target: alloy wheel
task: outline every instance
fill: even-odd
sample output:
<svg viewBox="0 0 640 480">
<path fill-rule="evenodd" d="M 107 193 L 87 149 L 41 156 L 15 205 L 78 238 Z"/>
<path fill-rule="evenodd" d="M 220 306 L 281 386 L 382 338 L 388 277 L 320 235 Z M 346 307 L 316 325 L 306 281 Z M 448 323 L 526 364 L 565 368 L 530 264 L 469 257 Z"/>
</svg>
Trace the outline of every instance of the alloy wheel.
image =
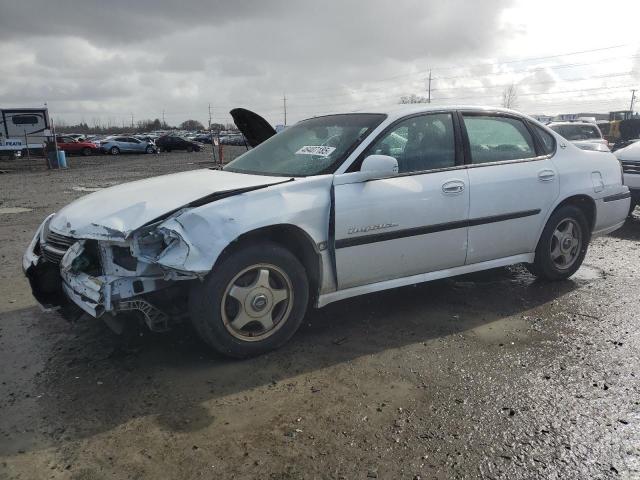
<svg viewBox="0 0 640 480">
<path fill-rule="evenodd" d="M 554 231 L 551 239 L 550 248 L 551 259 L 555 267 L 560 270 L 565 270 L 570 268 L 576 261 L 580 255 L 582 244 L 582 231 L 578 222 L 572 218 L 566 218 L 559 222 Z"/>
<path fill-rule="evenodd" d="M 233 277 L 226 287 L 221 304 L 221 313 L 224 325 L 231 335 L 244 341 L 259 341 L 269 337 L 285 324 L 291 312 L 293 304 L 293 290 L 291 281 L 286 273 L 277 266 L 270 264 L 257 264 L 246 268 Z"/>
</svg>

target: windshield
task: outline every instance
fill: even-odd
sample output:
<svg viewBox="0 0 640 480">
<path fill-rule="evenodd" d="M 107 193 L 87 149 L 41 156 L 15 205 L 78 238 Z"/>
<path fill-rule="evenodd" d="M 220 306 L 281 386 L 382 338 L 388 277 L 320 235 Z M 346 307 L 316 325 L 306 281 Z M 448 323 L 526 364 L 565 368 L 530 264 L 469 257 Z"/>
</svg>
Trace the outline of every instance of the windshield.
<svg viewBox="0 0 640 480">
<path fill-rule="evenodd" d="M 309 176 L 333 172 L 367 135 L 387 117 L 383 114 L 342 114 L 314 118 L 303 121 L 273 136 L 261 144 L 229 163 L 223 170 L 242 173 L 284 176 Z"/>
<path fill-rule="evenodd" d="M 600 139 L 601 135 L 596 126 L 585 124 L 574 124 L 570 125 L 560 125 L 550 126 L 551 129 L 555 131 L 568 140 L 573 141 L 595 139 Z"/>
</svg>

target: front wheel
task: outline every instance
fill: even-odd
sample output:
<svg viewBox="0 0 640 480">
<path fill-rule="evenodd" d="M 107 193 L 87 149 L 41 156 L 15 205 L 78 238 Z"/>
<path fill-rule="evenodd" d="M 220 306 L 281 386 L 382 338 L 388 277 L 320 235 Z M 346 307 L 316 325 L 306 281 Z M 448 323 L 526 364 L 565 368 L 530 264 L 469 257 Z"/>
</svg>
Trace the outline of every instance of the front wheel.
<svg viewBox="0 0 640 480">
<path fill-rule="evenodd" d="M 83 156 L 88 156 L 92 155 L 92 149 L 88 147 L 84 147 L 86 148 L 83 148 L 82 153 Z"/>
<path fill-rule="evenodd" d="M 154 148 L 151 146 L 147 146 L 146 148 L 146 152 L 147 154 L 151 154 L 154 153 Z"/>
<path fill-rule="evenodd" d="M 578 208 L 571 205 L 567 205 L 560 208 L 552 214 L 545 227 L 536 248 L 534 263 L 526 266 L 537 277 L 548 280 L 560 280 L 568 278 L 580 268 L 586 254 L 590 237 L 590 230 L 584 213 Z"/>
<path fill-rule="evenodd" d="M 633 217 L 633 213 L 635 209 L 638 204 L 637 200 L 633 198 L 631 198 L 630 208 L 628 213 L 628 217 Z"/>
<path fill-rule="evenodd" d="M 111 147 L 110 152 L 111 155 L 119 155 L 120 153 L 120 149 L 118 147 L 114 146 L 115 147 Z"/>
<path fill-rule="evenodd" d="M 192 324 L 202 339 L 221 354 L 237 358 L 255 356 L 277 348 L 284 344 L 297 330 L 305 314 L 309 296 L 308 281 L 304 267 L 292 253 L 279 245 L 266 243 L 250 244 L 237 250 L 226 258 L 201 282 L 195 284 L 190 294 L 189 305 Z"/>
</svg>

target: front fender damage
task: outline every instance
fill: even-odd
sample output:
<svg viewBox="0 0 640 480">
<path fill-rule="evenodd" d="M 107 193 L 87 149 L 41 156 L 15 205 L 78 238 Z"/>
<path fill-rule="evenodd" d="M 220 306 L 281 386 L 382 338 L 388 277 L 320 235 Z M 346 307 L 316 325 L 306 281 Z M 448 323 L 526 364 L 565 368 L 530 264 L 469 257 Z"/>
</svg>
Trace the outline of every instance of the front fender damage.
<svg viewBox="0 0 640 480">
<path fill-rule="evenodd" d="M 195 275 L 202 278 L 211 270 L 215 261 L 225 247 L 241 234 L 240 229 L 233 218 L 205 218 L 196 212 L 190 210 L 182 213 L 180 215 L 167 220 L 158 226 L 157 230 L 163 237 L 164 241 L 167 246 L 153 261 L 164 268 L 187 274 Z"/>
</svg>

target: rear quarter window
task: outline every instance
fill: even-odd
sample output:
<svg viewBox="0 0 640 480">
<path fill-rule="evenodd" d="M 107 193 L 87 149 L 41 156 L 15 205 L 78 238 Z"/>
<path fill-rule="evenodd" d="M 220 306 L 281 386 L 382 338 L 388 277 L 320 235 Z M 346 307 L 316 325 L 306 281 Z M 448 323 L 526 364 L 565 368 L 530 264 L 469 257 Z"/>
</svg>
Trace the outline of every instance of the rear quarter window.
<svg viewBox="0 0 640 480">
<path fill-rule="evenodd" d="M 542 154 L 547 155 L 554 154 L 556 147 L 555 143 L 555 138 L 549 133 L 545 130 L 537 125 L 533 124 L 532 126 L 535 132 L 540 141 L 540 144 L 542 148 Z"/>
</svg>

